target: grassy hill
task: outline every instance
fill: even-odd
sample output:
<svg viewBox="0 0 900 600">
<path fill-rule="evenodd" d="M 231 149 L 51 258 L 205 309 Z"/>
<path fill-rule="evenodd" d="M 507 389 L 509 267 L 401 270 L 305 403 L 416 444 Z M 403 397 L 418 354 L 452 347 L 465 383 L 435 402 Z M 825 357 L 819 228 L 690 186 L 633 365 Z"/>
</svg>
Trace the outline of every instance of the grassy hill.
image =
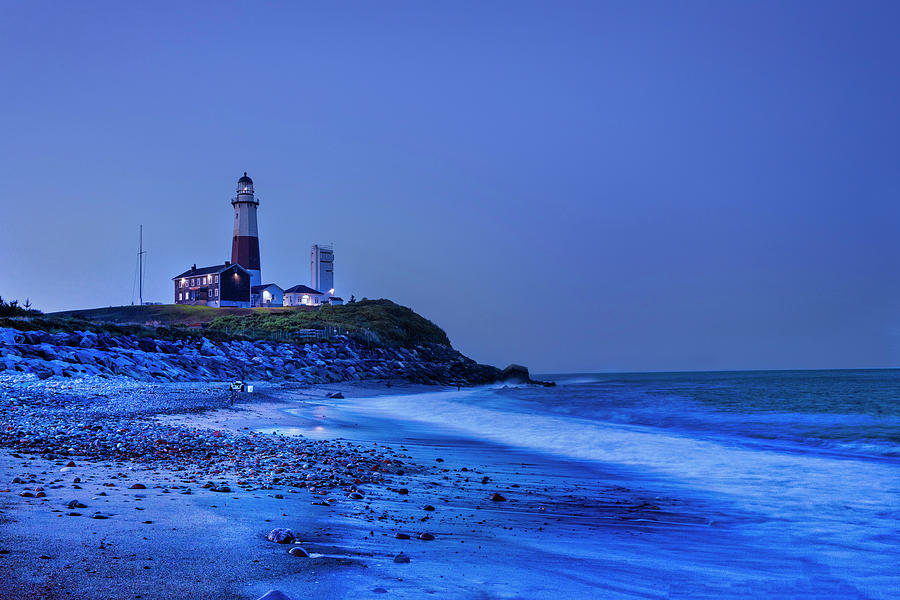
<svg viewBox="0 0 900 600">
<path fill-rule="evenodd" d="M 70 318 L 117 324 L 158 325 L 166 326 L 181 325 L 201 325 L 206 324 L 223 315 L 236 316 L 247 316 L 259 313 L 298 310 L 315 310 L 307 307 L 289 308 L 259 308 L 255 309 L 239 308 L 215 308 L 206 306 L 172 305 L 123 306 L 48 313 L 46 317 Z"/>
<path fill-rule="evenodd" d="M 437 325 L 408 308 L 387 300 L 364 300 L 341 306 L 270 308 L 246 309 L 180 305 L 126 306 L 51 313 L 44 318 L 62 321 L 131 326 L 179 328 L 186 326 L 200 326 L 205 331 L 219 335 L 280 339 L 286 334 L 307 329 L 337 328 L 367 341 L 391 345 L 412 345 L 420 343 L 431 343 L 451 346 L 446 333 Z"/>
</svg>

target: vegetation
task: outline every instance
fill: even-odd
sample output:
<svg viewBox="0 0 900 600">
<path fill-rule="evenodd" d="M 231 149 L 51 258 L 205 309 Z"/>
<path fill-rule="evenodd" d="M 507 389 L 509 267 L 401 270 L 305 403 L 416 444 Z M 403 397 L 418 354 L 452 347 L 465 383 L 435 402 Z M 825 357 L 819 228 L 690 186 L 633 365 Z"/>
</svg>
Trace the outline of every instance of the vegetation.
<svg viewBox="0 0 900 600">
<path fill-rule="evenodd" d="M 423 343 L 451 345 L 446 333 L 436 325 L 408 308 L 387 300 L 363 300 L 340 306 L 269 308 L 248 309 L 182 305 L 125 306 L 53 313 L 27 323 L 0 318 L 0 326 L 34 330 L 40 329 L 53 332 L 85 330 L 121 335 L 153 336 L 168 339 L 184 338 L 202 334 L 215 339 L 238 338 L 283 340 L 296 339 L 296 335 L 305 331 L 327 329 L 336 330 L 368 343 L 408 346 Z"/>
<path fill-rule="evenodd" d="M 34 317 L 42 314 L 40 310 L 33 309 L 30 300 L 26 299 L 24 304 L 20 305 L 17 299 L 15 300 L 7 302 L 0 296 L 0 317 Z"/>
<path fill-rule="evenodd" d="M 444 331 L 432 322 L 419 315 L 409 308 L 397 304 L 389 300 L 363 300 L 340 306 L 326 305 L 317 310 L 302 310 L 286 309 L 264 312 L 254 311 L 249 315 L 224 315 L 211 320 L 207 330 L 226 332 L 230 334 L 245 331 L 266 331 L 275 334 L 288 334 L 306 329 L 338 328 L 367 341 L 391 345 L 413 345 L 419 343 L 430 343 L 450 346 L 450 342 Z"/>
</svg>

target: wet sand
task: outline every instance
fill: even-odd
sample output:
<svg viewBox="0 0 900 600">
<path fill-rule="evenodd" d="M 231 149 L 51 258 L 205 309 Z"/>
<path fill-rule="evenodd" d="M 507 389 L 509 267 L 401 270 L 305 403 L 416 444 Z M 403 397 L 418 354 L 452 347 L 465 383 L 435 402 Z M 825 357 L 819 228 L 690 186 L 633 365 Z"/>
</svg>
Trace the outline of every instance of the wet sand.
<svg viewBox="0 0 900 600">
<path fill-rule="evenodd" d="M 0 536 L 0 569 L 6 575 L 0 598 L 258 598 L 273 588 L 293 599 L 366 597 L 384 593 L 396 598 L 594 598 L 677 597 L 687 581 L 686 595 L 697 596 L 690 582 L 705 575 L 691 571 L 696 549 L 684 554 L 677 540 L 703 538 L 711 561 L 726 570 L 730 557 L 714 558 L 729 542 L 716 532 L 731 516 L 638 486 L 634 473 L 563 459 L 459 435 L 455 430 L 364 410 L 374 396 L 412 394 L 426 404 L 433 393 L 457 394 L 430 387 L 369 382 L 323 386 L 269 389 L 232 407 L 153 417 L 161 426 L 228 436 L 258 433 L 288 442 L 293 439 L 330 440 L 387 457 L 379 480 L 349 488 L 299 487 L 296 477 L 281 485 L 234 485 L 225 493 L 202 487 L 190 465 L 149 468 L 132 462 L 75 460 L 76 468 L 65 468 L 66 461 L 0 451 L 0 490 Z M 311 558 L 289 556 L 288 547 L 265 540 L 272 528 L 291 528 Z M 46 498 L 20 497 L 20 489 L 42 487 Z M 63 503 L 78 499 L 86 508 L 68 509 Z M 401 552 L 410 562 L 394 562 Z M 325 397 L 339 391 L 346 399 Z M 109 518 L 90 518 L 98 510 Z M 147 489 L 129 489 L 137 481 Z M 308 477 L 321 478 L 312 468 Z"/>
</svg>

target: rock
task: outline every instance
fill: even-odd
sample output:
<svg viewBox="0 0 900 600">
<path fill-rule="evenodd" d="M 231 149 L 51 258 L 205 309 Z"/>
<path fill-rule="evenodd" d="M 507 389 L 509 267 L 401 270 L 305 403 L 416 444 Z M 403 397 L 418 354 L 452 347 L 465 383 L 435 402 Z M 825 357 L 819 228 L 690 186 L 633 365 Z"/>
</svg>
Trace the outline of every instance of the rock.
<svg viewBox="0 0 900 600">
<path fill-rule="evenodd" d="M 70 509 L 81 508 L 86 508 L 86 505 L 85 505 L 77 500 L 72 500 L 63 505 Z"/>
<path fill-rule="evenodd" d="M 435 509 L 435 507 L 431 505 L 425 505 L 423 508 L 423 510 L 428 511 L 434 511 Z"/>
<path fill-rule="evenodd" d="M 497 502 L 501 502 L 506 501 L 506 498 L 500 494 L 496 492 L 491 495 L 490 500 Z"/>
<path fill-rule="evenodd" d="M 271 530 L 267 537 L 269 541 L 281 544 L 286 544 L 293 543 L 296 538 L 293 531 L 291 529 L 283 528 L 277 528 L 272 530 Z"/>
<path fill-rule="evenodd" d="M 97 512 L 92 515 L 91 514 L 91 518 L 96 519 L 106 519 L 110 518 L 106 514 L 99 512 Z"/>
<path fill-rule="evenodd" d="M 353 492 L 348 496 L 352 499 L 362 499 L 364 498 L 363 494 L 362 494 L 358 492 Z"/>
<path fill-rule="evenodd" d="M 210 491 L 224 493 L 230 493 L 232 489 L 228 486 L 224 485 L 222 486 L 214 487 L 210 489 Z"/>
<path fill-rule="evenodd" d="M 380 594 L 387 593 L 387 589 L 381 587 L 377 587 L 373 589 L 374 594 L 375 593 L 379 593 Z"/>
<path fill-rule="evenodd" d="M 339 392 L 335 392 L 333 393 L 326 394 L 328 398 L 339 399 L 344 399 L 343 393 Z"/>
<path fill-rule="evenodd" d="M 276 590 L 271 590 L 256 600 L 291 600 L 289 597 L 280 591 Z"/>
<path fill-rule="evenodd" d="M 502 370 L 499 377 L 499 381 L 510 383 L 527 383 L 531 381 L 529 372 L 527 367 L 516 364 L 511 364 Z"/>
<path fill-rule="evenodd" d="M 431 541 L 435 539 L 434 535 L 430 534 L 431 533 L 423 532 L 425 533 L 421 533 L 418 537 L 419 540 L 427 541 Z"/>
<path fill-rule="evenodd" d="M 397 488 L 397 493 L 401 495 L 405 495 L 409 494 L 409 490 L 406 488 L 399 488 L 398 490 Z"/>
<path fill-rule="evenodd" d="M 295 546 L 289 550 L 289 554 L 296 557 L 309 557 L 309 553 L 306 550 L 299 546 Z"/>
<path fill-rule="evenodd" d="M 401 552 L 402 553 L 400 553 L 394 557 L 393 562 L 399 564 L 410 563 L 410 559 L 409 556 Z"/>
<path fill-rule="evenodd" d="M 131 489 L 146 489 L 146 486 L 143 484 L 139 483 L 135 483 L 128 488 Z"/>
<path fill-rule="evenodd" d="M 66 463 L 65 467 L 76 467 L 76 466 L 75 462 L 70 460 L 68 463 Z"/>
<path fill-rule="evenodd" d="M 395 536 L 396 540 L 397 539 L 407 540 L 410 539 L 410 535 L 406 534 L 407 533 L 398 532 Z"/>
</svg>

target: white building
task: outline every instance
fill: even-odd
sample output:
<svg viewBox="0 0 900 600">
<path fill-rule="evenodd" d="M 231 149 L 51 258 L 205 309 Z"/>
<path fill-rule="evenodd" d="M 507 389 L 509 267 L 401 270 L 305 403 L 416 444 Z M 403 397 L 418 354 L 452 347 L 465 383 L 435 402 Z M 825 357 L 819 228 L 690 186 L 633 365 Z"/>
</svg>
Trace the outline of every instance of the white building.
<svg viewBox="0 0 900 600">
<path fill-rule="evenodd" d="M 324 245 L 314 244 L 311 250 L 311 270 L 310 285 L 313 290 L 321 290 L 321 293 L 332 295 L 334 294 L 334 279 L 333 272 L 334 254 L 332 245 Z"/>
<path fill-rule="evenodd" d="M 284 306 L 319 306 L 327 301 L 328 295 L 304 285 L 296 285 L 289 288 L 284 291 Z"/>
<path fill-rule="evenodd" d="M 284 290 L 277 285 L 271 283 L 269 284 L 255 285 L 251 287 L 251 305 L 254 307 L 280 307 L 284 305 Z"/>
</svg>

